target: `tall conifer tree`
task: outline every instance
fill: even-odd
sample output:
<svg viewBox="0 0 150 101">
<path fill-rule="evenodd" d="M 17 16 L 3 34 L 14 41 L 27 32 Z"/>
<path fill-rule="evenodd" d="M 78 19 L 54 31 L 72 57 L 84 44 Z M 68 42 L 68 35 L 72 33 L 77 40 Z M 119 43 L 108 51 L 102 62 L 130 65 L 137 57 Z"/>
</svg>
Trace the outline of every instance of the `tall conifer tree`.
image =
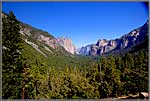
<svg viewBox="0 0 150 101">
<path fill-rule="evenodd" d="M 22 40 L 19 31 L 20 30 L 19 26 L 19 22 L 16 18 L 12 11 L 11 10 L 8 16 L 3 18 L 2 21 L 2 55 L 2 89 L 3 94 L 2 97 L 3 99 L 12 98 L 21 98 L 21 82 L 23 78 L 22 74 L 23 66 L 23 58 L 21 54 L 22 50 Z"/>
</svg>

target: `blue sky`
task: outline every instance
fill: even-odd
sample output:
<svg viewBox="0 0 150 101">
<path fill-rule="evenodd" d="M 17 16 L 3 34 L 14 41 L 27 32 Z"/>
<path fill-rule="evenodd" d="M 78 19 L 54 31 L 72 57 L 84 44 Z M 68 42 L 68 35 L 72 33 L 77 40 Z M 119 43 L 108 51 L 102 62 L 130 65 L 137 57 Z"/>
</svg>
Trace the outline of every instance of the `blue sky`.
<svg viewBox="0 0 150 101">
<path fill-rule="evenodd" d="M 79 47 L 87 45 L 87 44 L 96 43 L 98 39 L 114 39 L 126 34 L 132 30 L 141 26 L 147 21 L 148 17 L 148 9 L 143 3 L 139 2 L 3 2 L 2 5 L 2 10 L 7 13 L 11 10 L 13 11 L 17 18 L 18 19 L 23 22 L 29 24 L 34 27 L 41 29 L 48 32 L 54 36 L 57 37 L 65 36 L 71 38 L 76 47 Z"/>
</svg>

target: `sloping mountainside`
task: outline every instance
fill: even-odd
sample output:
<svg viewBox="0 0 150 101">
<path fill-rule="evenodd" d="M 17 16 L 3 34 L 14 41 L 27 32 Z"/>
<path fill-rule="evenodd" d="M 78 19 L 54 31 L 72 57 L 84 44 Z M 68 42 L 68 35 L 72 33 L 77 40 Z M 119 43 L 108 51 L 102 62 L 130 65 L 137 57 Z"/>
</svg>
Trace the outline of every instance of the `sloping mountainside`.
<svg viewBox="0 0 150 101">
<path fill-rule="evenodd" d="M 43 54 L 46 58 L 48 54 L 46 53 L 53 53 L 60 52 L 64 54 L 68 54 L 70 55 L 75 53 L 75 46 L 74 46 L 69 38 L 58 38 L 58 39 L 53 36 L 47 32 L 33 27 L 29 25 L 22 22 L 20 22 L 20 32 L 23 36 L 23 38 L 26 43 L 31 46 L 35 49 L 41 54 Z M 2 12 L 2 17 L 7 17 L 7 14 L 3 13 Z"/>
<path fill-rule="evenodd" d="M 47 57 L 47 54 L 43 51 L 46 51 L 50 53 L 53 53 L 55 51 L 59 52 L 60 51 L 61 53 L 70 54 L 70 53 L 73 54 L 75 53 L 75 46 L 74 46 L 69 38 L 64 39 L 60 38 L 58 38 L 58 39 L 53 36 L 47 32 L 33 27 L 29 25 L 22 22 L 20 22 L 20 32 L 23 36 L 23 38 L 27 44 L 28 44 L 38 51 L 38 52 L 42 54 L 46 57 Z M 2 17 L 7 17 L 7 14 L 6 13 L 2 13 Z M 43 49 L 40 49 L 41 48 Z"/>
<path fill-rule="evenodd" d="M 75 64 L 79 66 L 81 61 L 82 63 L 82 65 L 88 63 L 85 61 L 88 61 L 90 63 L 89 61 L 94 61 L 89 58 L 87 57 L 88 58 L 77 56 L 74 55 L 76 50 L 76 49 L 72 42 L 69 38 L 64 37 L 56 38 L 47 32 L 33 27 L 20 21 L 19 20 L 20 24 L 20 33 L 24 42 L 24 56 L 29 59 L 27 59 L 28 63 L 34 63 L 37 61 L 43 62 L 49 66 L 56 66 L 57 68 L 61 67 L 60 68 L 67 66 L 75 66 Z M 7 18 L 8 15 L 6 13 L 2 12 L 2 17 L 5 18 L 3 17 Z M 78 60 L 80 60 L 80 62 L 79 62 Z M 78 59 L 79 57 L 80 59 Z"/>
<path fill-rule="evenodd" d="M 31 40 L 35 42 L 35 43 L 39 43 L 43 44 L 45 50 L 50 51 L 48 52 L 58 51 L 62 51 L 62 53 L 70 54 L 68 53 L 74 54 L 74 50 L 71 50 L 70 46 L 71 47 L 73 47 L 73 45 L 70 39 L 66 40 L 63 40 L 63 38 L 60 42 L 60 38 L 58 39 L 54 37 L 47 32 L 34 28 L 26 24 L 22 23 L 21 22 L 21 26 L 20 24 L 21 28 L 20 33 L 25 36 L 24 39 L 25 37 L 25 42 L 29 44 L 31 44 L 27 41 L 30 40 L 31 42 Z M 61 44 L 64 43 L 66 44 L 69 43 L 69 46 L 67 45 Z"/>
<path fill-rule="evenodd" d="M 128 52 L 126 51 L 132 50 L 131 48 L 136 46 L 142 43 L 147 40 L 148 40 L 148 29 L 149 23 L 148 21 L 141 27 L 133 30 L 127 34 L 122 36 L 122 37 L 112 40 L 101 39 L 96 42 L 98 43 L 94 44 L 88 45 L 79 49 L 77 53 L 81 55 L 90 55 L 94 56 L 99 55 L 106 54 L 110 53 L 109 54 L 115 53 L 119 54 L 118 53 Z"/>
</svg>

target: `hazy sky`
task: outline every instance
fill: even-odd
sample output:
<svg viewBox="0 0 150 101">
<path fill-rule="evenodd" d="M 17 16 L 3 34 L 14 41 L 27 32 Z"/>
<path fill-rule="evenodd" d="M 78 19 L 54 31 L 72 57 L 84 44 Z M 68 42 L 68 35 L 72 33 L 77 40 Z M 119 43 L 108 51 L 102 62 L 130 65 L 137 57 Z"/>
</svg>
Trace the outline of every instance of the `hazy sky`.
<svg viewBox="0 0 150 101">
<path fill-rule="evenodd" d="M 23 22 L 29 24 L 34 27 L 41 29 L 48 32 L 54 36 L 57 37 L 65 36 L 71 38 L 75 46 L 79 47 L 87 45 L 87 44 L 96 43 L 98 39 L 114 39 L 126 34 L 132 30 L 141 26 L 147 21 L 148 17 L 148 9 L 143 3 L 139 2 L 3 2 L 2 5 L 2 10 L 7 13 L 11 10 L 13 11 L 17 18 L 18 19 Z"/>
</svg>

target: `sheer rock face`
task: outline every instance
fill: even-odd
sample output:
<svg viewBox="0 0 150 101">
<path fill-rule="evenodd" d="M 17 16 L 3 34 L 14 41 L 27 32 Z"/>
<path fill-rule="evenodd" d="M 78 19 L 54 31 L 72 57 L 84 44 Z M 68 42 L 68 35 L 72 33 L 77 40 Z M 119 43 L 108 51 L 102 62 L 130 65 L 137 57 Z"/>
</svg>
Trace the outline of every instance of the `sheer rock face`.
<svg viewBox="0 0 150 101">
<path fill-rule="evenodd" d="M 99 55 L 114 51 L 124 49 L 131 48 L 131 47 L 136 45 L 144 41 L 148 36 L 148 31 L 149 21 L 147 21 L 143 26 L 132 31 L 127 34 L 126 34 L 119 38 L 113 40 L 109 40 L 103 39 L 98 40 L 96 44 L 86 45 L 88 46 L 82 47 L 79 51 L 78 49 L 78 54 L 83 55 L 91 55 L 96 56 L 94 55 Z"/>
<path fill-rule="evenodd" d="M 71 40 L 71 39 L 63 37 L 59 38 L 57 38 L 57 42 L 63 47 L 64 47 L 65 50 L 73 54 L 75 54 L 76 49 Z"/>
</svg>

